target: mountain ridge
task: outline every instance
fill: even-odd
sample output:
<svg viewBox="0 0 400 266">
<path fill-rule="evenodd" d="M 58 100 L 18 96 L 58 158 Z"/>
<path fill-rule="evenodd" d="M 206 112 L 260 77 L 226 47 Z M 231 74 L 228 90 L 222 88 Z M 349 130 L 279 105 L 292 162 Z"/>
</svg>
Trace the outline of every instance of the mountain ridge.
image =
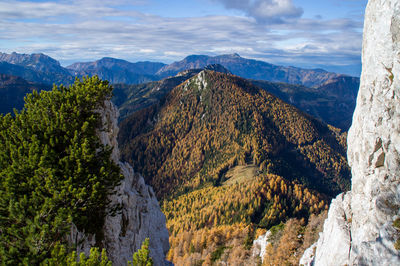
<svg viewBox="0 0 400 266">
<path fill-rule="evenodd" d="M 188 56 L 181 61 L 177 61 L 162 68 L 156 73 L 162 77 L 173 76 L 184 69 L 197 68 L 201 68 L 210 64 L 219 64 L 230 70 L 234 74 L 244 78 L 282 82 L 293 84 L 299 84 L 312 87 L 322 84 L 333 77 L 346 76 L 346 75 L 329 72 L 322 69 L 305 69 L 291 66 L 287 67 L 270 64 L 270 63 L 253 59 L 246 59 L 236 53 L 234 54 L 230 54 L 213 56 L 201 55 L 192 55 Z"/>
<path fill-rule="evenodd" d="M 350 173 L 345 158 L 345 134 L 315 119 L 246 80 L 235 75 L 203 70 L 171 90 L 159 103 L 136 112 L 120 123 L 119 141 L 123 158 L 134 166 L 154 188 L 167 219 L 171 249 L 167 258 L 180 265 L 203 260 L 207 261 L 207 256 L 220 249 L 224 255 L 220 257 L 233 263 L 237 251 L 244 255 L 236 263 L 249 265 L 251 256 L 246 248 L 251 245 L 256 229 L 269 229 L 292 218 L 303 219 L 303 225 L 311 214 L 316 214 L 325 209 L 330 198 L 342 191 L 349 189 L 348 177 Z"/>
<path fill-rule="evenodd" d="M 98 75 L 100 78 L 109 80 L 110 83 L 121 83 L 134 84 L 157 80 L 158 78 L 155 74 L 159 69 L 166 65 L 165 64 L 158 62 L 143 61 L 134 63 L 129 62 L 125 60 L 107 57 L 102 58 L 102 59 L 91 62 L 80 62 L 72 64 L 66 67 L 73 76 Z"/>
<path fill-rule="evenodd" d="M 10 54 L 0 53 L 0 61 L 22 66 L 35 71 L 46 74 L 57 73 L 58 76 L 52 80 L 31 80 L 31 81 L 51 83 L 73 83 L 73 76 L 80 76 L 97 74 L 104 79 L 109 79 L 111 83 L 129 83 L 134 84 L 146 81 L 152 81 L 161 79 L 170 76 L 174 76 L 183 70 L 201 68 L 213 64 L 219 64 L 228 69 L 231 73 L 245 78 L 304 85 L 310 87 L 317 87 L 330 79 L 347 75 L 330 72 L 319 68 L 313 69 L 306 69 L 290 66 L 288 67 L 276 65 L 263 61 L 252 59 L 243 58 L 238 53 L 214 56 L 202 55 L 190 55 L 183 59 L 167 65 L 159 62 L 142 61 L 134 63 L 121 59 L 107 57 L 91 62 L 77 62 L 63 68 L 58 61 L 44 54 L 19 54 L 14 52 Z M 18 75 L 14 73 L 7 73 L 9 74 Z"/>
<path fill-rule="evenodd" d="M 0 74 L 0 114 L 12 113 L 14 108 L 18 110 L 22 109 L 24 105 L 24 98 L 26 94 L 31 93 L 35 90 L 38 91 L 51 89 L 50 85 L 29 82 L 24 79 L 20 77 L 4 74 Z M 1 61 L 0 63 L 0 69 L 1 67 Z"/>
<path fill-rule="evenodd" d="M 318 88 L 309 88 L 301 85 L 297 85 L 256 80 L 248 80 L 253 84 L 269 92 L 288 103 L 293 105 L 307 113 L 325 122 L 341 129 L 347 131 L 351 123 L 352 115 L 355 105 L 358 84 L 358 78 L 343 76 L 331 79 Z M 159 100 L 176 86 L 195 75 L 204 69 L 214 70 L 223 73 L 231 73 L 227 69 L 220 65 L 211 65 L 201 69 L 191 69 L 180 72 L 175 76 L 152 82 L 135 85 L 117 84 L 114 85 L 114 95 L 113 102 L 119 106 L 122 120 L 130 114 L 157 102 Z"/>
<path fill-rule="evenodd" d="M 173 89 L 160 103 L 139 111 L 122 121 L 119 139 L 125 150 L 122 154 L 125 160 L 130 161 L 136 167 L 137 163 L 133 163 L 131 156 L 125 152 L 130 151 L 135 153 L 134 158 L 146 161 L 144 154 L 140 155 L 138 153 L 142 146 L 140 135 L 146 139 L 152 134 L 167 134 L 171 145 L 175 145 L 173 139 L 179 139 L 187 134 L 196 139 L 197 137 L 191 135 L 190 131 L 204 130 L 208 127 L 219 128 L 220 134 L 228 129 L 221 129 L 228 126 L 240 127 L 234 130 L 244 130 L 244 132 L 255 130 L 254 127 L 266 127 L 265 129 L 257 129 L 258 134 L 264 134 L 267 127 L 270 131 L 263 137 L 271 141 L 265 149 L 271 151 L 272 146 L 276 145 L 275 154 L 283 151 L 281 146 L 275 143 L 282 141 L 290 145 L 311 145 L 315 140 L 317 132 L 331 132 L 332 136 L 339 134 L 332 132 L 327 126 L 263 90 L 255 86 L 246 80 L 236 76 L 207 70 L 203 71 Z M 255 147 L 251 153 L 255 156 L 255 160 L 259 165 L 263 160 L 261 154 L 256 156 L 253 153 L 262 153 L 266 152 Z M 125 146 L 135 137 L 139 142 L 131 146 Z M 259 120 L 264 116 L 268 117 L 263 123 L 254 123 L 254 119 Z M 169 121 L 174 121 L 178 123 L 183 123 L 183 129 L 176 125 L 172 126 Z M 236 112 L 243 113 L 244 117 L 233 118 Z M 161 164 L 162 158 L 156 157 L 155 165 Z M 160 188 L 160 184 L 152 183 L 156 191 Z M 147 169 L 137 168 L 146 176 Z M 294 117 L 299 120 L 300 125 L 293 122 Z M 261 109 L 254 107 L 267 105 Z M 151 176 L 157 176 L 154 171 Z M 253 115 L 258 118 L 250 119 Z M 250 120 L 243 118 L 249 116 Z M 154 126 L 154 132 L 150 131 Z M 212 79 L 212 83 L 207 82 Z M 171 139 L 168 134 L 172 134 Z M 344 152 L 342 147 L 342 157 Z M 307 130 L 303 129 L 303 125 Z"/>
<path fill-rule="evenodd" d="M 19 66 L 36 72 L 37 77 L 28 81 L 51 84 L 55 83 L 58 84 L 64 83 L 65 84 L 69 84 L 73 83 L 74 79 L 72 75 L 70 75 L 69 71 L 60 65 L 58 61 L 42 53 L 30 54 L 21 54 L 14 52 L 10 54 L 2 53 L 0 51 L 0 62 L 6 62 L 15 66 Z M 8 74 L 19 76 L 20 74 L 15 73 L 11 70 Z M 4 73 L 4 68 L 7 69 L 7 65 L 5 66 L 3 65 L 2 73 Z M 23 72 L 22 77 L 28 80 L 26 75 L 25 77 Z"/>
</svg>

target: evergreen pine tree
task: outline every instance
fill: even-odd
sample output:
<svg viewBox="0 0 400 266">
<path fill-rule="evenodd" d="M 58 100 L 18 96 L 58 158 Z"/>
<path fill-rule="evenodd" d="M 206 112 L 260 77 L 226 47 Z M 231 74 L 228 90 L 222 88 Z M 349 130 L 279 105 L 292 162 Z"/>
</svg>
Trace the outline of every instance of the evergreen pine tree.
<svg viewBox="0 0 400 266">
<path fill-rule="evenodd" d="M 80 230 L 90 233 L 95 233 L 99 237 L 106 213 L 112 210 L 115 206 L 110 206 L 108 196 L 121 179 L 119 167 L 110 159 L 111 148 L 102 146 L 96 132 L 102 127 L 98 111 L 111 96 L 112 87 L 106 82 L 94 77 L 77 80 L 71 87 L 55 86 L 52 91 L 34 92 L 25 98 L 25 107 L 21 112 L 0 117 L 0 262 L 9 265 L 27 264 L 32 265 L 39 264 L 51 256 L 52 249 L 58 244 L 65 244 L 65 236 L 73 222 Z"/>
<path fill-rule="evenodd" d="M 153 265 L 153 261 L 152 259 L 149 255 L 149 238 L 146 238 L 141 247 L 138 251 L 133 254 L 133 259 L 132 261 L 128 261 L 128 265 L 131 266 L 151 266 Z"/>
</svg>

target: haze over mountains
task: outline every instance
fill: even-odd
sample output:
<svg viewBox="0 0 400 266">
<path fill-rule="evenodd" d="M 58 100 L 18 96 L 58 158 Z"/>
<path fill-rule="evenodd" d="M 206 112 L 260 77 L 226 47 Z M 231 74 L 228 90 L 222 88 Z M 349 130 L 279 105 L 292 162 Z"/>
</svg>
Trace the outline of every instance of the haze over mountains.
<svg viewBox="0 0 400 266">
<path fill-rule="evenodd" d="M 32 83 L 34 82 L 29 82 L 22 78 L 5 74 L 0 74 L 0 114 L 6 114 L 4 113 L 12 112 L 13 108 L 18 110 L 22 109 L 24 100 L 24 96 L 28 93 L 32 93 L 34 90 L 38 91 L 43 90 L 47 90 L 51 89 L 51 85 Z"/>
</svg>

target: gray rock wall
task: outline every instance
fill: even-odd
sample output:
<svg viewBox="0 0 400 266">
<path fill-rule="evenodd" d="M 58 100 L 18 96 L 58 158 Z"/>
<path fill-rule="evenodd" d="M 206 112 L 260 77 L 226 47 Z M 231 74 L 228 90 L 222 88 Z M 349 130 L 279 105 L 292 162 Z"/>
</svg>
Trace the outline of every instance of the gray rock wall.
<svg viewBox="0 0 400 266">
<path fill-rule="evenodd" d="M 104 108 L 101 112 L 103 125 L 103 131 L 98 132 L 101 141 L 104 145 L 113 146 L 112 159 L 120 166 L 121 172 L 125 177 L 119 186 L 115 189 L 115 193 L 110 197 L 112 204 L 121 204 L 122 208 L 121 212 L 115 216 L 107 216 L 105 222 L 103 230 L 104 234 L 104 246 L 110 259 L 113 261 L 113 265 L 126 265 L 127 261 L 132 259 L 132 254 L 139 248 L 146 237 L 150 239 L 149 249 L 155 265 L 164 265 L 165 256 L 169 249 L 169 236 L 166 227 L 166 219 L 164 215 L 161 211 L 155 194 L 150 186 L 146 185 L 142 176 L 134 172 L 130 165 L 119 161 L 120 155 L 117 141 L 118 129 L 118 109 L 109 101 L 104 102 Z"/>
<path fill-rule="evenodd" d="M 119 162 L 120 154 L 117 141 L 118 129 L 118 109 L 109 101 L 105 101 L 103 107 L 98 111 L 101 116 L 103 128 L 97 132 L 102 144 L 114 147 L 111 156 L 113 161 L 120 166 L 124 178 L 121 183 L 110 197 L 112 205 L 119 204 L 122 208 L 121 212 L 114 216 L 107 216 L 103 228 L 104 240 L 102 244 L 107 251 L 107 254 L 115 266 L 123 266 L 127 265 L 127 261 L 132 261 L 132 254 L 139 249 L 146 237 L 150 239 L 149 248 L 151 256 L 156 266 L 165 264 L 165 256 L 169 249 L 169 235 L 166 226 L 166 219 L 160 208 L 155 194 L 150 186 L 146 185 L 142 176 L 134 172 L 130 164 Z M 79 232 L 73 224 L 69 237 L 67 236 L 69 243 L 77 245 L 77 253 L 84 252 L 88 255 L 91 247 L 95 245 L 95 237 L 92 235 L 85 235 L 84 232 Z"/>
<path fill-rule="evenodd" d="M 352 170 L 352 189 L 344 195 L 339 195 L 331 204 L 327 219 L 324 225 L 324 230 L 320 236 L 313 261 L 302 261 L 303 264 L 326 265 L 400 265 L 400 253 L 392 246 L 398 236 L 392 225 L 394 220 L 400 217 L 400 85 L 400 0 L 369 0 L 367 7 L 365 17 L 362 60 L 363 65 L 360 88 L 352 125 L 349 131 L 348 140 L 348 160 Z"/>
</svg>

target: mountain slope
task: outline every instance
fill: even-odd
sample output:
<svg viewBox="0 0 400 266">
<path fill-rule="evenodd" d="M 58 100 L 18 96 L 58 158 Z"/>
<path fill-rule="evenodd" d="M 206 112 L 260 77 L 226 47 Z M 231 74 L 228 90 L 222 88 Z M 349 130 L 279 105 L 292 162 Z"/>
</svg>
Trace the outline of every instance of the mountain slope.
<svg viewBox="0 0 400 266">
<path fill-rule="evenodd" d="M 185 254 L 194 259 L 195 253 L 198 261 L 215 254 L 214 261 L 219 259 L 218 254 L 233 258 L 237 252 L 244 254 L 242 258 L 251 258 L 246 248 L 254 237 L 256 228 L 270 228 L 293 217 L 307 220 L 311 213 L 317 213 L 326 208 L 329 198 L 349 188 L 349 171 L 345 158 L 345 135 L 341 135 L 338 130 L 323 124 L 247 81 L 236 76 L 204 70 L 175 88 L 158 104 L 137 112 L 121 122 L 119 138 L 124 159 L 129 161 L 144 174 L 145 179 L 152 184 L 161 201 L 171 236 L 170 259 L 179 264 L 183 262 Z M 216 240 L 210 236 L 217 233 L 221 238 Z M 205 246 L 201 242 L 202 237 L 207 238 Z"/>
<path fill-rule="evenodd" d="M 12 76 L 4 74 L 0 74 L 0 113 L 2 114 L 11 113 L 15 107 L 18 110 L 22 109 L 24 102 L 24 98 L 27 93 L 31 93 L 34 90 L 38 91 L 45 90 L 50 90 L 51 86 L 43 84 L 39 84 L 28 82 L 20 77 Z"/>
<path fill-rule="evenodd" d="M 84 76 L 88 75 L 90 76 L 97 75 L 101 78 L 107 80 L 111 83 L 118 83 L 135 84 L 157 80 L 158 78 L 154 76 L 157 71 L 166 64 L 155 62 L 142 62 L 132 63 L 124 60 L 106 57 L 99 60 L 92 62 L 79 63 L 75 63 L 67 67 L 71 74 L 75 76 Z"/>
<path fill-rule="evenodd" d="M 210 71 L 202 71 L 196 76 L 172 90 L 160 104 L 138 112 L 121 123 L 120 141 L 124 146 L 122 155 L 144 173 L 145 177 L 156 177 L 150 181 L 159 195 L 169 193 L 171 188 L 175 193 L 185 186 L 194 187 L 194 183 L 212 182 L 218 184 L 228 167 L 250 161 L 265 168 L 270 164 L 271 173 L 290 177 L 330 195 L 334 195 L 346 187 L 342 182 L 348 178 L 349 173 L 344 159 L 345 147 L 338 143 L 336 138 L 341 138 L 338 133 L 250 83 L 238 77 Z"/>
<path fill-rule="evenodd" d="M 114 89 L 113 94 L 114 94 L 113 101 L 119 108 L 120 114 L 120 119 L 122 120 L 129 115 L 137 111 L 145 108 L 157 103 L 162 98 L 174 88 L 183 82 L 205 69 L 211 70 L 223 73 L 229 73 L 229 71 L 220 65 L 209 65 L 202 69 L 193 69 L 182 71 L 175 76 L 156 81 L 134 85 L 122 84 L 117 84 L 113 85 Z"/>
<path fill-rule="evenodd" d="M 340 76 L 330 79 L 320 86 L 316 88 L 308 88 L 303 86 L 286 84 L 284 83 L 275 83 L 266 81 L 252 80 L 252 83 L 264 89 L 285 101 L 291 104 L 313 116 L 329 124 L 347 131 L 351 125 L 352 117 L 354 111 L 359 84 L 359 78 L 343 76 Z"/>
<path fill-rule="evenodd" d="M 347 131 L 350 126 L 355 105 L 359 82 L 358 78 L 344 76 L 341 76 L 330 79 L 318 88 L 311 88 L 300 85 L 294 85 L 290 84 L 256 80 L 249 80 L 250 82 L 283 100 L 295 106 L 304 112 L 325 122 L 341 129 Z M 175 87 L 186 80 L 199 73 L 202 69 L 191 69 L 179 73 L 176 76 L 157 81 L 135 85 L 119 84 L 114 85 L 114 94 L 113 101 L 119 108 L 121 114 L 120 118 L 123 119 L 136 111 L 154 104 Z M 218 72 L 227 73 L 228 70 L 217 64 L 213 66 L 219 66 Z M 211 66 L 206 66 L 204 69 L 210 69 Z"/>
<path fill-rule="evenodd" d="M 183 70 L 195 68 L 201 68 L 210 64 L 220 64 L 229 70 L 233 74 L 246 78 L 258 80 L 265 80 L 277 82 L 282 82 L 294 84 L 299 84 L 310 87 L 316 87 L 331 79 L 342 75 L 325 71 L 321 69 L 304 69 L 293 67 L 286 67 L 270 64 L 266 62 L 241 57 L 237 54 L 233 54 L 229 55 L 222 55 L 213 57 L 204 55 L 191 55 L 182 60 L 163 67 L 156 73 L 163 77 L 176 75 L 179 72 Z"/>
<path fill-rule="evenodd" d="M 0 51 L 0 62 L 6 62 L 13 65 L 18 66 L 25 67 L 23 68 L 13 68 L 8 65 L 2 65 L 2 73 L 23 77 L 25 80 L 36 82 L 50 84 L 54 83 L 58 84 L 62 83 L 67 84 L 73 83 L 74 79 L 70 74 L 67 69 L 63 68 L 58 61 L 48 56 L 41 53 L 37 54 L 19 54 L 14 52 L 10 54 L 2 53 Z M 33 70 L 36 74 L 32 74 Z"/>
</svg>

